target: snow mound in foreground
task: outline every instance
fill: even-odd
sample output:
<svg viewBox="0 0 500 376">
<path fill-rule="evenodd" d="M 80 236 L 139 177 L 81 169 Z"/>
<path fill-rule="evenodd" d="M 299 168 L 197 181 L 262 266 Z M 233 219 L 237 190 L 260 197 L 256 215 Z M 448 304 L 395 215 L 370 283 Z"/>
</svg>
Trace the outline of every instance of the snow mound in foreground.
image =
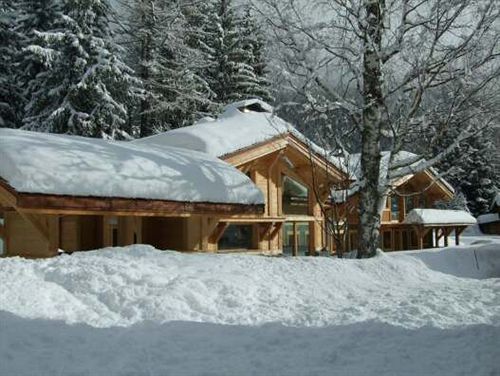
<svg viewBox="0 0 500 376">
<path fill-rule="evenodd" d="M 97 327 L 127 326 L 144 321 L 163 323 L 175 320 L 238 325 L 259 325 L 272 322 L 290 326 L 320 326 L 343 325 L 359 322 L 374 321 L 409 328 L 428 326 L 446 328 L 475 324 L 500 325 L 500 285 L 497 278 L 479 279 L 463 278 L 433 270 L 415 254 L 382 255 L 368 260 L 342 260 L 331 258 L 276 258 L 241 255 L 185 254 L 171 252 L 159 252 L 148 246 L 139 245 L 123 248 L 106 249 L 43 260 L 29 260 L 10 258 L 0 260 L 0 309 L 24 318 L 57 319 L 73 324 L 82 323 Z M 493 271 L 499 272 L 500 266 L 496 244 L 478 247 L 480 266 L 486 274 L 480 277 L 494 276 Z M 457 249 L 440 252 L 443 260 L 450 260 L 471 249 Z M 470 268 L 477 268 L 472 262 Z"/>
</svg>

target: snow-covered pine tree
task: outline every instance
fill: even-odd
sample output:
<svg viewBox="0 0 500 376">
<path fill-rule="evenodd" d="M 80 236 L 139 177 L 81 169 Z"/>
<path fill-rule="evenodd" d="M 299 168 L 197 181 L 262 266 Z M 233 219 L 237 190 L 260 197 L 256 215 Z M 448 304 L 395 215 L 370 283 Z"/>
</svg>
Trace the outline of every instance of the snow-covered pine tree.
<svg viewBox="0 0 500 376">
<path fill-rule="evenodd" d="M 127 137 L 123 129 L 127 119 L 126 102 L 136 95 L 135 86 L 138 82 L 132 75 L 132 71 L 120 58 L 120 49 L 113 40 L 108 20 L 111 10 L 106 0 L 61 0 L 61 13 L 51 30 L 35 33 L 37 40 L 26 49 L 43 63 L 43 68 L 33 81 L 33 89 L 24 120 L 25 129 L 49 132 L 74 134 L 97 137 Z"/>
<path fill-rule="evenodd" d="M 246 6 L 243 13 L 240 32 L 242 36 L 243 49 L 247 50 L 248 63 L 252 68 L 256 81 L 254 86 L 248 88 L 247 93 L 252 96 L 258 97 L 266 102 L 270 102 L 273 100 L 273 96 L 271 92 L 271 84 L 268 78 L 267 64 L 265 50 L 266 46 L 266 42 L 262 28 L 253 12 L 252 13 L 253 8 L 250 6 Z"/>
<path fill-rule="evenodd" d="M 441 171 L 447 171 L 446 179 L 459 191 L 463 193 L 467 201 L 467 205 L 471 212 L 476 216 L 487 213 L 491 202 L 499 188 L 497 185 L 500 179 L 495 169 L 493 157 L 497 151 L 493 141 L 493 129 L 489 128 L 462 142 L 460 149 L 459 148 L 452 152 L 436 166 Z M 443 138 L 457 137 L 459 129 L 451 128 Z"/>
<path fill-rule="evenodd" d="M 136 0 L 123 3 L 123 7 L 127 10 L 128 16 L 126 24 L 127 34 L 124 43 L 127 49 L 130 62 L 142 83 L 144 92 L 139 104 L 134 110 L 134 123 L 138 124 L 139 133 L 141 137 L 167 129 L 176 128 L 191 124 L 200 114 L 208 104 L 210 99 L 208 85 L 199 74 L 200 55 L 197 49 L 191 48 L 188 43 L 188 36 L 190 29 L 182 2 L 172 1 L 155 1 Z"/>
<path fill-rule="evenodd" d="M 215 94 L 215 100 L 220 107 L 230 102 L 248 98 L 259 97 L 269 100 L 270 96 L 267 83 L 264 78 L 265 72 L 263 68 L 261 56 L 254 57 L 254 53 L 262 53 L 262 47 L 258 44 L 256 35 L 249 35 L 257 28 L 257 24 L 252 22 L 250 13 L 246 11 L 244 16 L 238 14 L 234 4 L 231 0 L 213 0 L 208 4 L 203 4 L 203 11 L 207 15 L 201 19 L 205 21 L 201 28 L 201 33 L 203 40 L 200 44 L 207 58 L 208 63 L 205 72 L 206 77 L 211 89 Z M 254 68 L 261 69 L 262 77 L 257 77 Z"/>
<path fill-rule="evenodd" d="M 20 88 L 16 79 L 15 70 L 15 60 L 16 52 L 19 46 L 19 35 L 14 29 L 14 21 L 16 17 L 16 13 L 14 3 L 8 0 L 3 0 L 0 6 L 0 127 L 16 128 L 20 126 L 21 120 L 21 111 L 23 103 Z"/>
<path fill-rule="evenodd" d="M 36 44 L 39 38 L 37 33 L 48 31 L 54 28 L 55 22 L 61 18 L 61 3 L 55 0 L 22 0 L 17 2 L 19 14 L 16 20 L 16 32 L 21 35 L 20 44 L 16 59 L 17 63 L 16 75 L 23 91 L 24 98 L 30 98 L 32 93 L 35 89 L 35 78 L 44 68 L 44 63 L 39 55 L 33 53 L 27 49 L 28 46 Z"/>
</svg>

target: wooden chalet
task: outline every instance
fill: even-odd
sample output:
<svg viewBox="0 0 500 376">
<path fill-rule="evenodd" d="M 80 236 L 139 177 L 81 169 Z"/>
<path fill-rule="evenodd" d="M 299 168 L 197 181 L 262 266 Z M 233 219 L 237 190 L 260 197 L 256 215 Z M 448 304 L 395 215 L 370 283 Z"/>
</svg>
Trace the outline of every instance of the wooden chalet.
<svg viewBox="0 0 500 376">
<path fill-rule="evenodd" d="M 411 174 L 399 179 L 392 183 L 391 194 L 387 197 L 385 206 L 382 212 L 381 219 L 380 247 L 387 251 L 429 248 L 436 247 L 440 244 L 448 246 L 449 242 L 449 237 L 453 232 L 455 244 L 459 244 L 459 236 L 466 227 L 477 222 L 470 214 L 460 211 L 434 209 L 437 201 L 448 201 L 452 199 L 454 194 L 454 189 L 431 168 L 415 174 Z M 357 249 L 359 219 L 358 210 L 359 193 L 353 192 L 344 205 L 344 210 L 347 214 L 348 231 L 346 250 Z"/>
<path fill-rule="evenodd" d="M 70 136 L 44 134 L 15 130 L 0 130 L 0 237 L 3 241 L 3 254 L 7 256 L 44 257 L 55 256 L 60 250 L 71 252 L 138 243 L 150 244 L 160 249 L 215 252 L 244 251 L 267 253 L 313 254 L 325 247 L 324 219 L 317 198 L 327 201 L 332 185 L 345 180 L 346 176 L 325 154 L 291 126 L 272 114 L 272 109 L 261 101 L 245 101 L 229 106 L 219 119 L 205 119 L 194 125 L 132 142 L 114 142 Z"/>
<path fill-rule="evenodd" d="M 204 154 L 168 147 L 158 149 L 122 142 L 111 142 L 80 137 L 46 134 L 0 128 L 0 250 L 4 256 L 47 257 L 57 255 L 60 250 L 67 252 L 90 250 L 110 246 L 122 246 L 138 243 L 150 244 L 160 249 L 175 249 L 186 250 L 207 249 L 221 227 L 213 226 L 212 217 L 236 218 L 247 215 L 264 216 L 264 199 L 261 191 L 241 172 L 224 162 Z"/>
<path fill-rule="evenodd" d="M 218 120 L 205 119 L 195 125 L 174 130 L 158 135 L 134 141 L 142 145 L 165 146 L 177 146 L 210 154 L 230 164 L 249 177 L 252 181 L 264 194 L 264 215 L 249 213 L 238 217 L 230 216 L 207 216 L 208 231 L 212 234 L 208 243 L 195 245 L 192 250 L 224 251 L 251 250 L 273 254 L 282 253 L 296 255 L 314 254 L 326 247 L 327 239 L 324 229 L 324 218 L 319 201 L 327 201 L 332 186 L 346 180 L 347 176 L 334 162 L 325 157 L 325 151 L 313 144 L 289 124 L 272 114 L 272 108 L 257 99 L 231 104 Z"/>
</svg>

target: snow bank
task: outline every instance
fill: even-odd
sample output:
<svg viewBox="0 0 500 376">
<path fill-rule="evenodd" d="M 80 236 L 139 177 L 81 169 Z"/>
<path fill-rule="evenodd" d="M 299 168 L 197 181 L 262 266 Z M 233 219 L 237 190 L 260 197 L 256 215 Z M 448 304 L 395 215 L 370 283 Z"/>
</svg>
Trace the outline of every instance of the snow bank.
<svg viewBox="0 0 500 376">
<path fill-rule="evenodd" d="M 185 254 L 157 251 L 150 247 L 140 245 L 67 255 L 45 260 L 0 259 L 0 375 L 55 375 L 59 374 L 104 375 L 308 375 L 492 375 L 500 373 L 498 341 L 500 334 L 500 288 L 499 279 L 500 273 L 500 240 L 493 239 L 490 243 L 472 247 L 459 247 L 433 251 L 392 253 L 367 260 L 342 260 L 330 258 L 276 258 L 237 255 Z"/>
<path fill-rule="evenodd" d="M 68 323 L 83 323 L 97 327 L 127 326 L 146 321 L 163 323 L 176 320 L 238 325 L 258 325 L 275 322 L 291 326 L 320 326 L 343 325 L 372 320 L 406 328 L 430 327 L 449 328 L 475 324 L 500 325 L 499 283 L 494 279 L 479 280 L 462 278 L 430 269 L 421 258 L 413 256 L 382 256 L 367 260 L 340 260 L 332 258 L 276 258 L 240 255 L 185 254 L 170 252 L 159 252 L 148 246 L 130 246 L 130 247 L 78 253 L 45 260 L 26 260 L 18 258 L 0 259 L 0 306 L 3 310 L 25 318 L 63 320 Z M 488 269 L 481 269 L 486 273 L 483 277 L 499 276 L 500 266 L 496 257 Z M 443 265 L 458 254 L 451 250 L 441 253 Z M 483 259 L 492 256 L 479 250 L 479 267 L 483 268 Z M 470 268 L 476 267 L 469 258 L 465 261 Z"/>
<path fill-rule="evenodd" d="M 413 251 L 408 251 L 401 253 L 389 253 L 390 256 L 401 257 L 411 257 L 423 261 L 426 266 L 433 270 L 463 278 L 473 278 L 477 279 L 490 278 L 500 278 L 500 236 L 497 239 L 484 236 L 479 240 L 472 241 L 470 246 L 462 247 L 450 247 L 438 249 L 433 249 Z M 467 236 L 461 238 L 467 241 Z"/>
<path fill-rule="evenodd" d="M 477 221 L 471 214 L 465 211 L 459 210 L 430 209 L 429 209 L 412 209 L 406 217 L 404 223 L 414 224 L 435 225 L 447 224 L 468 225 L 475 224 Z"/>
<path fill-rule="evenodd" d="M 19 192 L 84 196 L 138 198 L 194 202 L 262 204 L 264 199 L 261 191 L 253 184 L 249 178 L 228 164 L 209 155 L 172 147 L 156 148 L 150 145 L 145 147 L 128 142 L 116 142 L 72 136 L 40 133 L 8 129 L 0 129 L 0 176 Z"/>
</svg>

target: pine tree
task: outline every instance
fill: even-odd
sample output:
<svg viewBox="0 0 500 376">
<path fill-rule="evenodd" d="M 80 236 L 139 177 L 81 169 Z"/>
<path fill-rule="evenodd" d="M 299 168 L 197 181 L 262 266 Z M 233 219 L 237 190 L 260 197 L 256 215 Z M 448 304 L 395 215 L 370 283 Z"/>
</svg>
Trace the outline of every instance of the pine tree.
<svg viewBox="0 0 500 376">
<path fill-rule="evenodd" d="M 458 191 L 464 195 L 469 209 L 476 216 L 488 212 L 489 206 L 499 187 L 496 185 L 500 179 L 495 170 L 493 157 L 497 151 L 492 138 L 493 129 L 489 128 L 468 139 L 458 148 L 450 154 L 436 166 L 441 171 L 446 173 L 446 180 L 452 184 Z M 450 127 L 445 134 L 441 135 L 442 142 L 446 145 L 450 138 L 454 138 L 461 131 L 456 127 Z M 439 151 L 441 146 L 437 145 L 437 151 Z"/>
<path fill-rule="evenodd" d="M 0 6 L 0 127 L 16 128 L 20 126 L 21 118 L 21 111 L 23 104 L 20 87 L 16 79 L 15 70 L 15 62 L 16 52 L 19 47 L 19 35 L 14 29 L 14 21 L 16 17 L 16 13 L 14 5 L 12 2 L 4 0 Z"/>
<path fill-rule="evenodd" d="M 243 48 L 248 51 L 247 54 L 248 64 L 252 67 L 255 78 L 255 84 L 247 89 L 247 94 L 253 96 L 258 97 L 263 100 L 269 102 L 273 100 L 270 87 L 270 82 L 267 77 L 268 73 L 265 55 L 265 49 L 266 43 L 262 29 L 256 20 L 251 7 L 247 6 L 245 9 L 242 21 L 241 33 L 242 37 Z"/>
<path fill-rule="evenodd" d="M 26 49 L 34 55 L 34 59 L 43 62 L 43 69 L 38 73 L 33 82 L 31 98 L 26 108 L 26 115 L 24 119 L 25 128 L 39 131 L 74 134 L 97 137 L 121 137 L 127 135 L 123 130 L 127 120 L 127 102 L 136 95 L 134 88 L 137 82 L 132 75 L 132 70 L 119 58 L 120 49 L 113 40 L 108 19 L 111 10 L 106 0 L 61 0 L 61 13 L 50 30 L 36 33 L 36 41 Z"/>
<path fill-rule="evenodd" d="M 19 14 L 16 20 L 16 30 L 22 37 L 20 40 L 20 47 L 16 58 L 17 64 L 17 74 L 18 80 L 23 90 L 23 94 L 24 98 L 30 98 L 35 88 L 35 78 L 44 68 L 44 63 L 40 56 L 26 49 L 28 46 L 36 44 L 40 38 L 37 33 L 49 31 L 54 28 L 56 20 L 60 19 L 62 15 L 60 7 L 60 3 L 54 0 L 23 0 L 18 2 Z"/>
<path fill-rule="evenodd" d="M 210 86 L 215 95 L 214 101 L 218 103 L 219 107 L 231 102 L 243 99 L 258 97 L 267 100 L 271 98 L 268 88 L 269 85 L 265 79 L 265 70 L 262 55 L 263 40 L 258 38 L 257 25 L 253 20 L 250 12 L 246 11 L 243 17 L 238 15 L 231 0 L 213 0 L 208 6 L 204 4 L 204 10 L 207 15 L 204 19 L 206 23 L 201 27 L 203 40 L 200 44 L 206 56 L 208 62 L 205 75 Z M 257 76 L 256 69 L 260 72 L 261 76 Z"/>
<path fill-rule="evenodd" d="M 198 73 L 199 52 L 188 45 L 189 24 L 181 6 L 176 2 L 135 0 L 124 4 L 129 14 L 127 25 L 129 37 L 125 42 L 132 65 L 143 84 L 144 92 L 139 104 L 135 109 L 134 123 L 138 123 L 139 132 L 141 137 L 157 132 L 190 124 L 198 117 L 209 101 L 208 86 Z"/>
</svg>

